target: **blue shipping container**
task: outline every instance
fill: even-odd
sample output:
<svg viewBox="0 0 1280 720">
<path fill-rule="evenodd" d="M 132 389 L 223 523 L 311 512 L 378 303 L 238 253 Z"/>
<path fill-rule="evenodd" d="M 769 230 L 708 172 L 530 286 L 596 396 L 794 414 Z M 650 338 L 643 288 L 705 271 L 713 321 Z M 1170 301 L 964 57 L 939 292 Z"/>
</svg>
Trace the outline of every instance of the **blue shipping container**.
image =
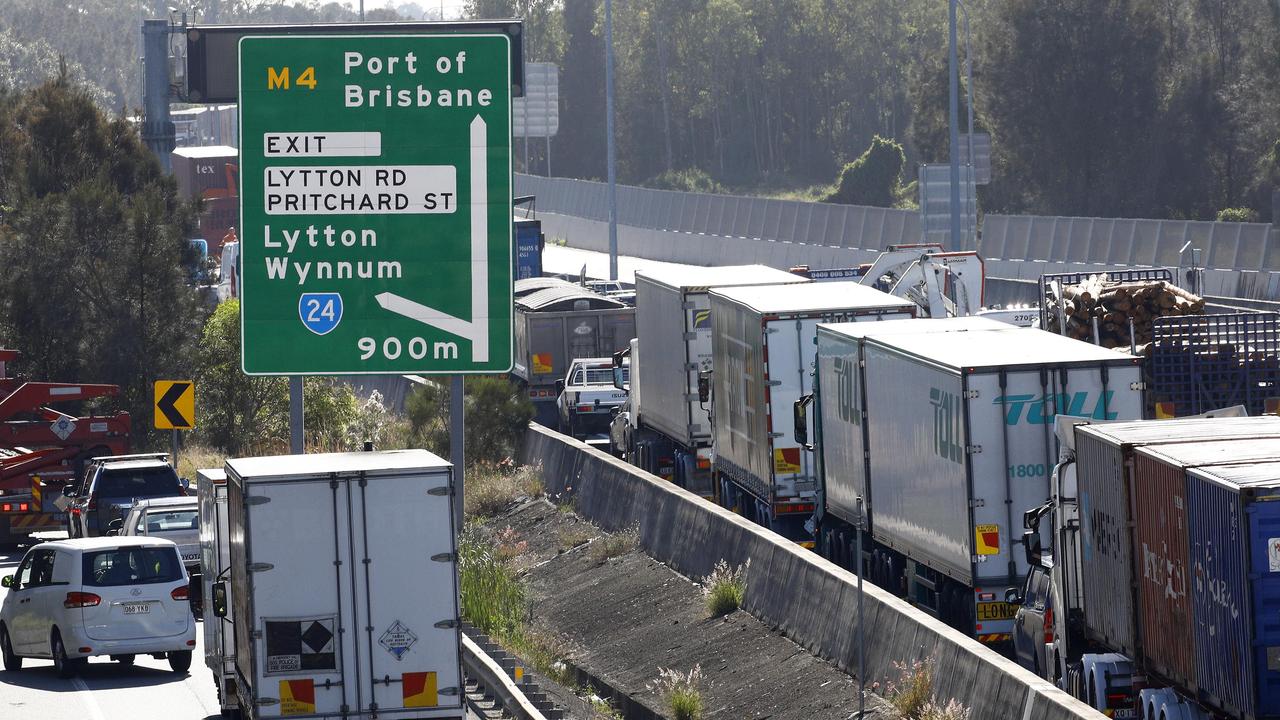
<svg viewBox="0 0 1280 720">
<path fill-rule="evenodd" d="M 1280 718 L 1280 461 L 1192 468 L 1187 475 L 1188 529 L 1192 578 L 1190 584 L 1192 598 L 1198 687 L 1194 688 L 1201 701 L 1237 719 L 1256 720 Z"/>
<path fill-rule="evenodd" d="M 517 218 L 514 222 L 515 247 L 515 258 L 514 279 L 518 280 L 542 276 L 542 252 L 544 240 L 539 220 Z"/>
</svg>

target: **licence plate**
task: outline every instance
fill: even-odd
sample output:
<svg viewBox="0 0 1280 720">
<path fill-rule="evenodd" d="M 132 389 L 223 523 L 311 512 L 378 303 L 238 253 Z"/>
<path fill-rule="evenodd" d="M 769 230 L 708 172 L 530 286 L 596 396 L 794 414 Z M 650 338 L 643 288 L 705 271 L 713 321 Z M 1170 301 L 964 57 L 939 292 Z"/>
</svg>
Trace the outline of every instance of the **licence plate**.
<svg viewBox="0 0 1280 720">
<path fill-rule="evenodd" d="M 979 602 L 977 605 L 977 619 L 980 621 L 991 621 L 1013 619 L 1016 613 L 1016 608 L 1008 603 L 1004 602 Z"/>
<path fill-rule="evenodd" d="M 124 614 L 128 615 L 133 614 L 149 614 L 150 610 L 150 603 L 125 603 L 122 605 Z"/>
</svg>

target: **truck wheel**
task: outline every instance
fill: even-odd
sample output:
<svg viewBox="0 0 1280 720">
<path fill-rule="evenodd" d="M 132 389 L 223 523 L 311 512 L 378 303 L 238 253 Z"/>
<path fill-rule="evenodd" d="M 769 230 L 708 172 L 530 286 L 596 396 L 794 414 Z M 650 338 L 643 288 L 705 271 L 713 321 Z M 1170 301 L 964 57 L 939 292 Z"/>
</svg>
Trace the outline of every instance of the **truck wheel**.
<svg viewBox="0 0 1280 720">
<path fill-rule="evenodd" d="M 6 628 L 0 624 L 0 654 L 3 660 L 3 666 L 6 671 L 14 672 L 22 670 L 23 659 L 13 652 L 9 636 Z"/>
<path fill-rule="evenodd" d="M 171 652 L 167 653 L 169 664 L 173 672 L 182 674 L 188 671 L 192 662 L 192 650 Z"/>
</svg>

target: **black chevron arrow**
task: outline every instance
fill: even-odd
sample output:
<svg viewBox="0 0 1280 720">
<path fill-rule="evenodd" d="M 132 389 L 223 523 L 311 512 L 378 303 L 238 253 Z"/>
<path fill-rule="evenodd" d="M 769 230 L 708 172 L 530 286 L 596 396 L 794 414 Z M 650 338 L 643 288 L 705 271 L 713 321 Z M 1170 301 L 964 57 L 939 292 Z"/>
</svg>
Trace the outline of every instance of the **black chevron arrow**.
<svg viewBox="0 0 1280 720">
<path fill-rule="evenodd" d="M 176 409 L 175 404 L 187 390 L 191 387 L 191 383 L 179 382 L 171 385 L 157 403 L 157 407 L 165 416 L 172 426 L 189 426 L 193 423 L 186 418 Z"/>
</svg>

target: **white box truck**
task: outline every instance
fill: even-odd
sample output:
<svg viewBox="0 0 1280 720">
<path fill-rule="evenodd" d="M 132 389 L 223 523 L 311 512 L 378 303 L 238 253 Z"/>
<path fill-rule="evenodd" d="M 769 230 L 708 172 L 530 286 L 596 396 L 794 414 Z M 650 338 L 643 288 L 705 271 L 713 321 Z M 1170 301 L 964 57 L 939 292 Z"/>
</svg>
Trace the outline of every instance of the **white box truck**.
<svg viewBox="0 0 1280 720">
<path fill-rule="evenodd" d="M 878 321 L 914 318 L 917 306 L 912 302 L 857 283 L 839 282 L 717 288 L 709 293 L 713 324 L 713 400 L 714 472 L 718 502 L 792 540 L 812 548 L 814 535 L 804 526 L 813 515 L 817 481 L 816 467 L 791 433 L 794 403 L 812 390 L 817 328 L 820 323 Z"/>
<path fill-rule="evenodd" d="M 233 633 L 234 615 L 225 600 L 225 590 L 221 595 L 222 601 L 217 615 L 212 611 L 213 589 L 214 583 L 227 581 L 230 569 L 230 553 L 228 539 L 227 491 L 225 470 L 220 469 L 202 469 L 197 471 L 196 488 L 199 507 L 201 590 L 204 605 L 203 638 L 205 661 L 211 672 L 224 718 L 238 715 L 239 709 L 235 687 L 235 654 Z"/>
<path fill-rule="evenodd" d="M 231 459 L 226 462 L 236 691 L 241 711 L 251 719 L 297 716 L 324 718 L 464 718 L 452 475 L 450 464 L 423 449 Z M 219 584 L 213 587 L 214 611 L 228 590 Z"/>
<path fill-rule="evenodd" d="M 636 342 L 629 350 L 631 361 L 630 432 L 614 434 L 627 439 L 627 446 L 613 449 L 633 464 L 708 498 L 714 496 L 710 469 L 712 434 L 708 405 L 699 400 L 699 375 L 712 371 L 712 315 L 708 293 L 711 288 L 788 283 L 803 284 L 810 282 L 803 277 L 762 265 L 710 267 L 678 266 L 642 270 L 636 273 Z M 619 354 L 614 362 L 624 362 Z"/>
<path fill-rule="evenodd" d="M 813 394 L 801 398 L 794 414 L 795 432 L 800 444 L 812 450 L 813 458 L 819 469 L 814 515 L 817 549 L 825 558 L 853 570 L 858 526 L 858 500 L 863 500 L 863 527 L 868 528 L 873 521 L 870 515 L 871 500 L 868 485 L 869 464 L 867 435 L 865 383 L 863 377 L 864 346 L 867 337 L 950 332 L 974 332 L 1009 329 L 1008 323 L 977 316 L 940 319 L 926 318 L 869 323 L 851 322 L 819 325 L 817 329 L 817 356 Z M 808 408 L 810 402 L 816 403 L 812 412 Z"/>
<path fill-rule="evenodd" d="M 870 466 L 871 576 L 954 627 L 972 633 L 978 640 L 1004 648 L 1011 640 L 1015 608 L 1004 601 L 1006 590 L 1018 587 L 1028 567 L 1021 543 L 1022 513 L 1040 506 L 1049 494 L 1049 475 L 1059 455 L 1053 425 L 1058 414 L 1108 421 L 1141 419 L 1143 406 L 1139 358 L 1042 331 L 1012 327 L 1007 330 L 872 336 L 864 344 L 867 439 Z"/>
</svg>

